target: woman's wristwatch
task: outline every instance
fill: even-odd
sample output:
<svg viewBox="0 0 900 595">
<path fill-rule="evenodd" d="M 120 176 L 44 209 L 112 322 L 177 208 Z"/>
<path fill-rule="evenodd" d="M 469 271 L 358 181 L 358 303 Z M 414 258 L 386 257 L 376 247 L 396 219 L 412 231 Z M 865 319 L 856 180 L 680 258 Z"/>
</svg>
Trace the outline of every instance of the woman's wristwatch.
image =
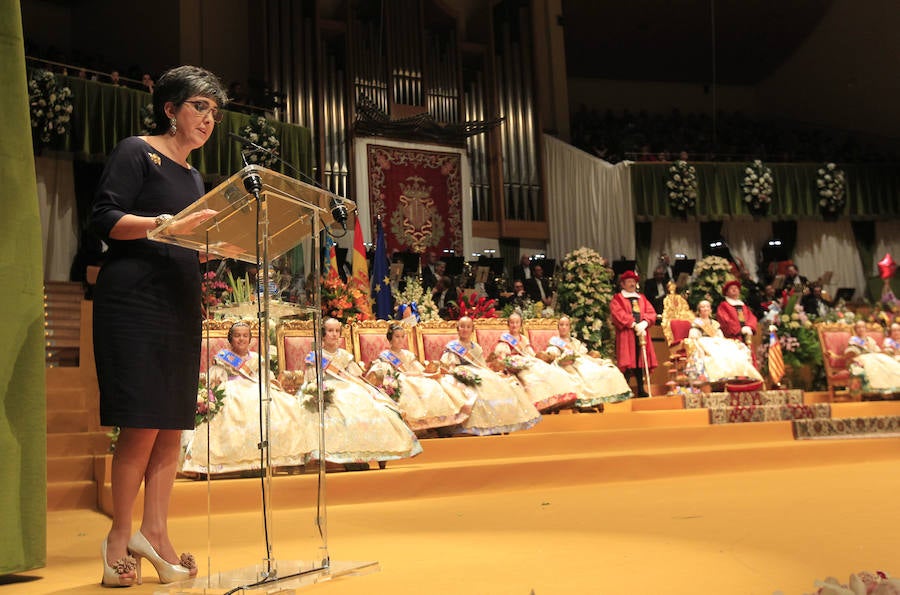
<svg viewBox="0 0 900 595">
<path fill-rule="evenodd" d="M 155 217 L 155 224 L 157 228 L 161 226 L 174 217 L 170 214 L 161 214 Z"/>
</svg>

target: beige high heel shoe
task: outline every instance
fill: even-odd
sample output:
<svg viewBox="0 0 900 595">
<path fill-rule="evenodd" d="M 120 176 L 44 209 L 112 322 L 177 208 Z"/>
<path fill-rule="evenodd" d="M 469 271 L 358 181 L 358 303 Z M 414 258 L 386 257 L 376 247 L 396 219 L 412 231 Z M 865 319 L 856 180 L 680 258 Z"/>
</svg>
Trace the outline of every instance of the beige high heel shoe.
<svg viewBox="0 0 900 595">
<path fill-rule="evenodd" d="M 132 556 L 127 555 L 117 560 L 111 568 L 107 561 L 107 540 L 104 538 L 101 549 L 103 564 L 103 576 L 100 584 L 105 587 L 129 587 L 134 583 L 134 578 L 121 576 L 133 572 L 137 567 L 137 561 Z M 139 570 L 137 575 L 139 578 Z"/>
<path fill-rule="evenodd" d="M 134 557 L 136 561 L 137 577 L 137 583 L 142 585 L 141 570 L 141 558 L 147 558 L 154 567 L 158 575 L 160 583 L 169 583 L 191 579 L 191 570 L 197 566 L 192 554 L 181 554 L 180 563 L 176 564 L 169 563 L 159 555 L 139 530 L 129 539 L 128 550 Z"/>
</svg>

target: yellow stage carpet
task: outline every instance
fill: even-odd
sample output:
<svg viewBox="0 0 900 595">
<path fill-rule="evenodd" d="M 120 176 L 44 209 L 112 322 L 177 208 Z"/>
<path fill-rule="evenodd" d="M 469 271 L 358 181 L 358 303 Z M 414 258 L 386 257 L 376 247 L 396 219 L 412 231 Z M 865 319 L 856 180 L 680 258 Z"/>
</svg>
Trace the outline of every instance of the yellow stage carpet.
<svg viewBox="0 0 900 595">
<path fill-rule="evenodd" d="M 302 592 L 329 594 L 616 594 L 800 594 L 814 591 L 813 581 L 833 575 L 845 582 L 851 572 L 877 569 L 900 575 L 900 507 L 895 503 L 900 489 L 900 438 L 793 441 L 789 421 L 709 426 L 704 411 L 667 410 L 631 411 L 631 405 L 600 414 L 561 414 L 548 417 L 533 430 L 501 437 L 458 438 L 426 441 L 421 457 L 380 470 L 329 474 L 328 544 L 333 561 L 377 560 L 380 572 L 321 583 Z M 172 535 L 177 547 L 195 552 L 203 574 L 255 565 L 264 555 L 258 508 L 259 479 L 204 481 L 178 480 L 173 501 Z M 108 528 L 108 518 L 97 511 L 63 511 L 49 513 L 47 568 L 0 579 L 0 595 L 110 593 L 100 586 L 100 544 Z M 313 501 L 313 475 L 280 475 L 273 480 L 274 523 L 271 529 L 276 558 L 292 559 L 308 545 L 314 511 L 299 507 Z M 118 592 L 150 594 L 159 588 L 151 566 L 144 562 L 145 585 Z M 834 417 L 859 415 L 868 404 L 835 405 Z M 873 406 L 874 415 L 896 413 L 897 403 Z M 214 512 L 212 523 L 205 516 L 208 489 Z"/>
</svg>

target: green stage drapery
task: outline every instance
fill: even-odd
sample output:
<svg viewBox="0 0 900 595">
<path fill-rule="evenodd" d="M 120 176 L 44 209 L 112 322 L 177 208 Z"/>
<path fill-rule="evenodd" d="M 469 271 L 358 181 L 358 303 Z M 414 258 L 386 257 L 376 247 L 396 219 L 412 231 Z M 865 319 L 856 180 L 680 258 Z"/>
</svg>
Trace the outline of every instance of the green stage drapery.
<svg viewBox="0 0 900 595">
<path fill-rule="evenodd" d="M 841 216 L 857 220 L 884 218 L 897 218 L 900 214 L 900 164 L 839 164 L 846 174 L 847 182 L 846 189 L 847 203 Z M 698 183 L 698 197 L 695 209 L 687 215 L 704 221 L 753 216 L 742 199 L 741 186 L 748 163 L 690 163 L 696 167 Z M 817 171 L 824 164 L 798 163 L 766 163 L 772 171 L 774 182 L 774 196 L 765 217 L 771 219 L 821 218 L 816 184 L 818 176 Z M 635 215 L 640 221 L 679 216 L 670 209 L 668 198 L 669 163 L 642 163 L 632 165 L 632 187 L 635 203 Z"/>
<path fill-rule="evenodd" d="M 104 160 L 120 140 L 129 136 L 141 134 L 143 127 L 141 109 L 151 104 L 151 95 L 144 91 L 68 76 L 58 75 L 59 84 L 71 88 L 73 109 L 71 133 L 64 139 L 48 149 L 74 153 L 74 158 L 91 161 Z M 228 137 L 228 131 L 243 135 L 241 131 L 250 121 L 251 115 L 226 110 L 223 120 L 216 128 L 209 142 L 200 150 L 193 153 L 190 159 L 208 182 L 215 182 L 232 174 L 243 166 L 240 143 Z M 312 139 L 309 129 L 302 127 L 269 120 L 280 143 L 279 156 L 303 174 L 310 175 L 312 166 Z M 270 168 L 296 178 L 296 172 L 277 163 Z"/>
<path fill-rule="evenodd" d="M 0 522 L 0 575 L 42 567 L 46 563 L 46 416 L 42 254 L 40 221 L 32 147 L 20 2 L 16 0 L 0 0 L 0 110 L 0 133 L 4 139 L 0 147 L 0 178 L 4 183 L 3 215 L 0 219 L 0 284 L 3 288 L 0 307 L 5 313 L 5 365 L 0 366 L 1 407 L 0 412 Z"/>
</svg>

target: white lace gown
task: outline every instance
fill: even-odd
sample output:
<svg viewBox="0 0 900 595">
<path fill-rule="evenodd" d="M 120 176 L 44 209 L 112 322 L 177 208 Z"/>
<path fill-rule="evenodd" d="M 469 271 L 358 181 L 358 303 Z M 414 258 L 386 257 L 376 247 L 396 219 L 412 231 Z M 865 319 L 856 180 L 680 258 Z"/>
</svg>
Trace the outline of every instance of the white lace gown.
<svg viewBox="0 0 900 595">
<path fill-rule="evenodd" d="M 250 378 L 219 366 L 214 366 L 210 371 L 211 376 L 228 377 L 221 386 L 225 395 L 222 407 L 208 422 L 201 423 L 194 430 L 186 431 L 182 435 L 183 453 L 181 471 L 191 473 L 216 474 L 255 470 L 262 468 L 261 452 L 257 446 L 260 442 L 260 409 L 259 382 L 255 380 L 257 354 L 252 352 L 244 359 Z M 309 446 L 304 434 L 295 431 L 305 421 L 299 398 L 270 385 L 269 394 L 269 439 L 271 463 L 274 468 L 303 465 L 309 455 Z"/>
<path fill-rule="evenodd" d="M 555 359 L 554 364 L 568 374 L 575 381 L 579 383 L 579 396 L 575 403 L 576 408 L 590 408 L 603 404 L 620 402 L 631 398 L 633 394 L 622 372 L 609 360 L 590 356 L 586 346 L 574 337 L 563 339 L 556 337 L 546 349 Z M 568 354 L 575 355 L 574 361 Z"/>
<path fill-rule="evenodd" d="M 870 337 L 863 338 L 852 336 L 846 353 L 851 356 L 855 356 L 851 365 L 851 372 L 859 374 L 853 367 L 859 367 L 863 380 L 863 389 L 867 392 L 876 392 L 885 394 L 900 393 L 900 362 L 886 353 L 882 353 L 876 342 Z"/>
<path fill-rule="evenodd" d="M 763 380 L 760 372 L 754 367 L 752 354 L 746 344 L 736 340 L 724 338 L 717 321 L 711 319 L 707 321 L 698 318 L 693 321 L 691 333 L 688 343 L 690 356 L 699 364 L 698 368 L 702 368 L 708 382 L 718 382 L 738 378 L 751 378 L 755 380 Z"/>
<path fill-rule="evenodd" d="M 425 375 L 425 369 L 412 352 L 404 349 L 400 353 L 390 352 L 383 353 L 370 366 L 369 375 L 382 379 L 387 374 L 397 374 L 401 387 L 400 395 L 397 404 L 403 414 L 403 418 L 412 430 L 418 431 L 461 424 L 468 418 L 477 396 L 473 393 L 467 395 L 460 391 L 448 391 L 436 378 Z"/>
<path fill-rule="evenodd" d="M 473 342 L 464 345 L 455 340 L 448 345 L 441 357 L 441 363 L 452 372 L 441 376 L 439 381 L 447 392 L 456 392 L 462 398 L 474 398 L 470 415 L 458 428 L 459 433 L 478 435 L 502 434 L 530 428 L 541 420 L 541 414 L 534 406 L 529 396 L 521 386 L 510 382 L 487 367 L 481 347 Z M 459 368 L 480 379 L 480 383 L 474 386 L 467 385 L 455 378 L 452 371 Z M 454 344 L 460 345 L 458 352 L 451 349 Z"/>
<path fill-rule="evenodd" d="M 583 397 L 581 390 L 582 384 L 579 379 L 574 378 L 559 367 L 548 363 L 536 357 L 534 351 L 525 336 L 516 337 L 517 345 L 516 349 L 502 340 L 495 345 L 494 353 L 501 357 L 516 355 L 527 359 L 529 366 L 517 372 L 516 376 L 529 394 L 535 407 L 540 411 L 551 410 L 574 404 L 578 399 Z"/>
<path fill-rule="evenodd" d="M 329 462 L 350 463 L 396 460 L 415 456 L 422 451 L 421 445 L 411 429 L 403 420 L 400 411 L 392 400 L 361 378 L 362 373 L 349 352 L 340 348 L 335 351 L 323 350 L 323 358 L 329 361 L 325 374 L 325 383 L 334 389 L 331 401 L 325 408 L 325 439 L 324 456 L 319 450 L 317 436 L 311 435 L 306 437 L 310 459 L 323 458 Z M 318 413 L 315 406 L 308 406 L 308 400 L 304 399 L 307 404 L 302 407 L 304 422 L 301 426 L 305 431 L 318 432 Z M 308 382 L 315 382 L 315 368 L 309 367 L 305 375 Z"/>
</svg>

